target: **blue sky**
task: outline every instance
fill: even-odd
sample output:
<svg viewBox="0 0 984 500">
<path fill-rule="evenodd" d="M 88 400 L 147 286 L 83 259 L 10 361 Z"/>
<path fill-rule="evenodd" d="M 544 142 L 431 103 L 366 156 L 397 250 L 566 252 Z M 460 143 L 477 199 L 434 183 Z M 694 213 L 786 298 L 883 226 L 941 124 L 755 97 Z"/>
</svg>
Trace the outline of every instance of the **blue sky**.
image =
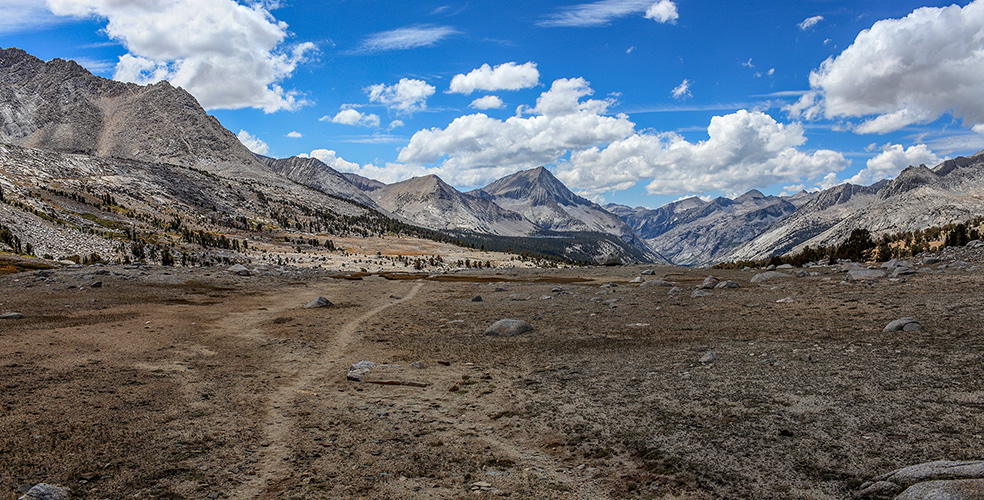
<svg viewBox="0 0 984 500">
<path fill-rule="evenodd" d="M 984 150 L 984 2 L 847 1 L 772 1 L 610 0 L 591 2 L 472 1 L 468 2 L 301 1 L 165 0 L 150 2 L 99 0 L 6 0 L 0 8 L 0 47 L 20 47 L 43 59 L 75 59 L 99 76 L 146 83 L 166 78 L 192 92 L 207 109 L 254 150 L 271 156 L 314 155 L 337 168 L 390 182 L 433 172 L 461 189 L 475 188 L 515 171 L 545 164 L 574 190 L 598 201 L 655 207 L 688 195 L 735 195 L 755 187 L 769 194 L 827 187 L 847 180 L 868 184 L 908 166 Z"/>
</svg>

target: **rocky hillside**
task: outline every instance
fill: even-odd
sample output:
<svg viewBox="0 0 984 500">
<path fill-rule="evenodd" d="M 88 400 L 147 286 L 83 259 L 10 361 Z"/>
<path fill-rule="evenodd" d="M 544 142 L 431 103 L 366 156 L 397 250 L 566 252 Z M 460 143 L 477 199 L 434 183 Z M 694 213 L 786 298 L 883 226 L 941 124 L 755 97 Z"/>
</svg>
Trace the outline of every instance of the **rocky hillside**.
<svg viewBox="0 0 984 500">
<path fill-rule="evenodd" d="M 470 193 L 494 202 L 501 207 L 518 213 L 545 230 L 563 232 L 596 232 L 614 235 L 638 249 L 648 260 L 665 261 L 663 257 L 653 250 L 618 216 L 609 212 L 599 205 L 575 194 L 544 167 L 539 167 L 507 176 Z"/>
<path fill-rule="evenodd" d="M 738 246 L 757 237 L 775 221 L 794 212 L 814 196 L 803 191 L 792 196 L 766 196 L 756 190 L 752 190 L 734 199 L 719 197 L 709 202 L 693 197 L 678 201 L 656 209 L 609 204 L 605 208 L 619 216 L 652 248 L 657 250 L 675 264 L 688 266 L 713 264 L 726 256 Z"/>
<path fill-rule="evenodd" d="M 19 49 L 0 49 L 0 142 L 53 151 L 84 154 L 107 159 L 126 159 L 191 167 L 250 184 L 271 198 L 283 198 L 315 208 L 353 215 L 364 214 L 365 210 L 306 188 L 270 170 L 229 131 L 205 111 L 189 93 L 166 82 L 144 86 L 118 82 L 95 76 L 74 62 L 57 59 L 45 62 Z"/>
<path fill-rule="evenodd" d="M 759 259 L 796 251 L 807 245 L 815 247 L 841 243 L 856 229 L 867 229 L 874 235 L 916 230 L 963 221 L 984 214 L 984 150 L 970 157 L 961 157 L 946 161 L 932 169 L 923 166 L 909 167 L 891 181 L 883 181 L 867 187 L 846 184 L 823 191 L 814 199 L 789 216 L 776 222 L 759 236 L 731 253 L 725 260 L 740 260 Z"/>
<path fill-rule="evenodd" d="M 367 193 L 383 208 L 397 216 L 425 227 L 438 230 L 474 232 L 502 236 L 530 236 L 541 229 L 520 214 L 504 209 L 488 200 L 460 192 L 433 174 L 383 186 Z"/>
<path fill-rule="evenodd" d="M 277 159 L 259 155 L 259 159 L 273 171 L 291 180 L 318 190 L 330 195 L 346 199 L 377 209 L 381 209 L 371 197 L 367 195 L 363 188 L 355 184 L 348 178 L 317 158 L 295 156 L 283 159 Z"/>
</svg>

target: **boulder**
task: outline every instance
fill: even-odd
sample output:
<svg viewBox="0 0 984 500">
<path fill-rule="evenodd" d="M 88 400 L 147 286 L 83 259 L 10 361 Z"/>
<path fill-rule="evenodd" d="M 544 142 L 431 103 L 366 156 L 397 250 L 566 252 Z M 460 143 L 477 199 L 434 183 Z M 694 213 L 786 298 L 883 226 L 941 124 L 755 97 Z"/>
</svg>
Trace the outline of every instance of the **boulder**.
<svg viewBox="0 0 984 500">
<path fill-rule="evenodd" d="M 241 276 L 249 276 L 252 274 L 247 267 L 241 264 L 237 264 L 232 266 L 228 269 L 228 272 Z"/>
<path fill-rule="evenodd" d="M 618 255 L 614 254 L 606 254 L 597 258 L 596 261 L 599 265 L 606 266 L 618 266 L 622 265 L 622 260 Z"/>
<path fill-rule="evenodd" d="M 720 282 L 713 288 L 717 289 L 738 288 L 739 288 L 739 284 L 736 282 L 728 280 Z"/>
<path fill-rule="evenodd" d="M 304 308 L 320 308 L 327 307 L 332 305 L 332 303 L 322 296 L 318 296 L 317 298 L 310 302 L 305 305 Z"/>
<path fill-rule="evenodd" d="M 489 336 L 507 337 L 516 336 L 533 330 L 533 326 L 523 320 L 509 319 L 501 319 L 490 326 L 484 331 L 484 335 Z"/>
<path fill-rule="evenodd" d="M 66 490 L 56 486 L 44 483 L 40 483 L 34 486 L 18 499 L 21 500 L 69 500 L 68 492 Z"/>
<path fill-rule="evenodd" d="M 701 289 L 712 289 L 721 281 L 716 278 L 712 276 L 707 276 L 699 287 Z"/>
<path fill-rule="evenodd" d="M 644 278 L 641 277 L 643 276 L 639 276 L 629 281 L 629 283 L 642 283 L 645 281 Z"/>
<path fill-rule="evenodd" d="M 650 269 L 646 269 L 642 271 L 641 274 L 642 275 L 646 276 L 647 275 L 655 275 L 654 270 Z"/>
<path fill-rule="evenodd" d="M 753 276 L 750 281 L 753 283 L 764 282 L 776 279 L 788 278 L 792 277 L 791 275 L 784 273 L 776 271 L 765 271 L 767 272 L 760 273 Z"/>
<path fill-rule="evenodd" d="M 908 488 L 895 498 L 895 500 L 979 500 L 984 499 L 984 479 L 967 479 L 965 480 L 938 480 L 919 483 Z"/>
<path fill-rule="evenodd" d="M 525 301 L 529 300 L 530 296 L 529 295 L 521 294 L 510 294 L 507 298 L 511 301 Z"/>
<path fill-rule="evenodd" d="M 692 292 L 690 296 L 693 298 L 706 297 L 712 295 L 712 294 L 700 288 L 697 288 Z"/>
<path fill-rule="evenodd" d="M 676 284 L 673 282 L 667 281 L 663 279 L 655 279 L 653 280 L 647 280 L 641 283 L 639 287 L 672 287 Z"/>
<path fill-rule="evenodd" d="M 908 331 L 920 330 L 921 326 L 914 318 L 906 317 L 889 322 L 882 331 L 885 332 Z"/>
<path fill-rule="evenodd" d="M 684 291 L 683 290 L 683 289 L 679 287 L 675 286 L 674 286 L 668 291 L 668 295 L 676 295 Z"/>
<path fill-rule="evenodd" d="M 707 364 L 711 363 L 715 361 L 719 358 L 717 354 L 712 351 L 708 351 L 698 359 L 701 364 Z"/>
<path fill-rule="evenodd" d="M 846 277 L 848 281 L 854 281 L 876 279 L 884 277 L 887 273 L 885 271 L 874 269 L 865 269 L 855 269 L 848 272 Z"/>
<path fill-rule="evenodd" d="M 477 295 L 471 299 L 471 302 L 483 302 L 484 300 L 482 296 L 481 295 Z"/>
</svg>

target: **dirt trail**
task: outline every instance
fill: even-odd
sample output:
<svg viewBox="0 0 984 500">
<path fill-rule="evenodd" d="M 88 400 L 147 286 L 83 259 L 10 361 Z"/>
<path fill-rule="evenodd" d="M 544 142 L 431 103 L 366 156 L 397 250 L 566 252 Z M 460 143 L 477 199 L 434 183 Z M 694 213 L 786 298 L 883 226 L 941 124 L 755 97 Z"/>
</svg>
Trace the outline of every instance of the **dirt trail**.
<svg viewBox="0 0 984 500">
<path fill-rule="evenodd" d="M 344 355 L 350 345 L 358 339 L 356 332 L 364 324 L 388 308 L 412 300 L 425 283 L 415 283 L 405 295 L 397 299 L 387 298 L 365 313 L 349 321 L 335 331 L 332 342 L 318 356 L 303 360 L 296 371 L 284 379 L 286 383 L 272 394 L 267 404 L 266 419 L 263 432 L 265 441 L 264 451 L 258 463 L 256 477 L 230 496 L 234 499 L 247 499 L 272 497 L 274 492 L 267 492 L 268 486 L 279 478 L 287 476 L 290 472 L 284 461 L 290 451 L 286 444 L 290 434 L 296 423 L 290 415 L 283 412 L 300 394 L 314 394 L 309 390 L 317 380 L 344 369 Z M 241 316 L 234 322 L 245 329 L 240 330 L 242 335 L 258 338 L 262 335 L 256 326 L 261 320 L 285 309 L 284 304 L 297 304 L 302 294 L 298 293 L 278 293 L 277 300 L 264 311 L 255 311 L 245 316 Z M 302 289 L 304 296 L 310 295 L 310 289 Z"/>
</svg>

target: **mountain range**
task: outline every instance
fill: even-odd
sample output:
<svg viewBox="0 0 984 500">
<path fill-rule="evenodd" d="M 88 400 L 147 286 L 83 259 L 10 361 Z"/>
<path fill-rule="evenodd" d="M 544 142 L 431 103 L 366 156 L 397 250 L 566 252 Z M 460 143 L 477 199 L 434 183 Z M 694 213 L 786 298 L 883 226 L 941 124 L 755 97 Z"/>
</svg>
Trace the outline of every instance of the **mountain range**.
<svg viewBox="0 0 984 500">
<path fill-rule="evenodd" d="M 843 184 L 817 193 L 800 192 L 790 196 L 767 196 L 754 189 L 734 199 L 721 197 L 706 201 L 693 196 L 655 209 L 611 204 L 603 207 L 572 192 L 545 167 L 520 171 L 471 192 L 462 192 L 432 174 L 391 184 L 337 171 L 314 157 L 269 158 L 252 153 L 186 92 L 165 82 L 143 86 L 98 78 L 74 62 L 57 59 L 45 62 L 18 49 L 0 49 L 0 192 L 8 195 L 0 206 L 0 223 L 41 252 L 62 255 L 91 251 L 126 254 L 121 238 L 171 248 L 176 242 L 153 235 L 164 227 L 182 228 L 185 240 L 190 230 L 244 235 L 277 229 L 313 233 L 353 232 L 360 234 L 407 231 L 482 246 L 550 254 L 576 260 L 639 261 L 699 266 L 730 260 L 760 259 L 810 246 L 838 243 L 859 227 L 877 233 L 913 230 L 965 220 L 984 213 L 984 152 L 947 161 L 936 167 L 909 167 L 893 180 L 866 186 Z"/>
</svg>

